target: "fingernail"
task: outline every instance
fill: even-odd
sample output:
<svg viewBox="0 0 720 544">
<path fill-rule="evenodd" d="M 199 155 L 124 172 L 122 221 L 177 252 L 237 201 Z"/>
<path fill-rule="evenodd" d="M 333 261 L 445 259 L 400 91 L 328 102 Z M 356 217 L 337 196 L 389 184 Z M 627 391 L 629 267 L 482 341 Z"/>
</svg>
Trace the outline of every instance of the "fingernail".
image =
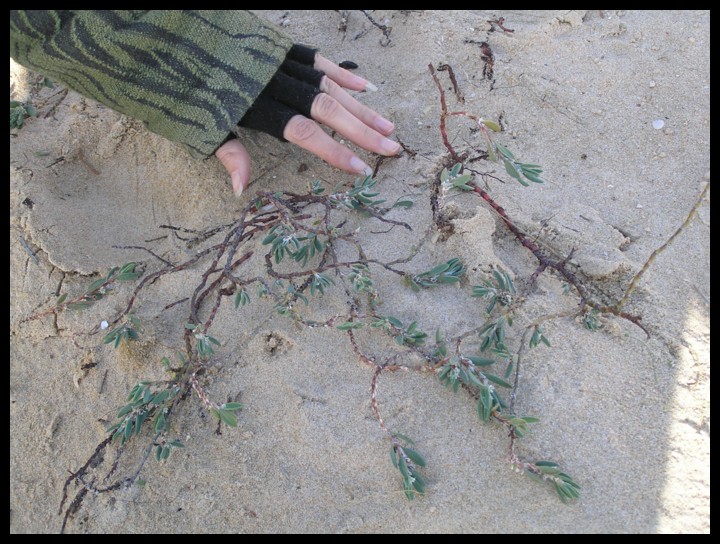
<svg viewBox="0 0 720 544">
<path fill-rule="evenodd" d="M 381 142 L 380 146 L 383 151 L 392 155 L 394 155 L 398 153 L 400 149 L 400 145 L 396 142 L 385 137 Z"/>
<path fill-rule="evenodd" d="M 243 189 L 242 184 L 240 180 L 240 172 L 234 172 L 231 176 L 231 183 L 234 193 L 237 198 L 241 197 L 243 193 Z"/>
<path fill-rule="evenodd" d="M 369 81 L 366 81 L 365 87 L 365 91 L 375 92 L 379 90 L 378 89 L 374 84 Z"/>
<path fill-rule="evenodd" d="M 376 127 L 383 133 L 387 133 L 391 132 L 394 128 L 394 124 L 390 121 L 383 118 L 378 118 L 375 123 Z"/>
<path fill-rule="evenodd" d="M 350 165 L 351 169 L 357 173 L 366 175 L 367 176 L 372 175 L 372 169 L 365 163 L 357 157 L 352 157 L 350 160 Z"/>
</svg>

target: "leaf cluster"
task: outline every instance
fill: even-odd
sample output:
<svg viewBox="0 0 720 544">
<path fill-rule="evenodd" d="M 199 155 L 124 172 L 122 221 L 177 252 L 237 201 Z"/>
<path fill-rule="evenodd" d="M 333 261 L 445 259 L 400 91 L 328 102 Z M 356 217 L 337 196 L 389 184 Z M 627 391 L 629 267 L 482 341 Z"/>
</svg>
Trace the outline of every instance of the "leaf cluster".
<svg viewBox="0 0 720 544">
<path fill-rule="evenodd" d="M 413 291 L 418 291 L 422 288 L 430 288 L 445 284 L 450 284 L 459 282 L 465 271 L 464 265 L 461 260 L 457 258 L 453 258 L 444 263 L 440 264 L 429 270 L 420 274 L 404 276 L 407 282 L 408 282 Z"/>
<path fill-rule="evenodd" d="M 381 328 L 389 332 L 395 339 L 399 345 L 407 345 L 412 346 L 424 343 L 427 337 L 426 333 L 419 329 L 416 320 L 406 326 L 398 318 L 391 316 L 377 316 L 370 326 L 376 328 Z"/>
<path fill-rule="evenodd" d="M 24 126 L 25 119 L 37 116 L 37 110 L 30 101 L 25 102 L 21 102 L 13 100 L 10 100 L 10 129 L 18 128 L 19 129 Z"/>
<path fill-rule="evenodd" d="M 112 441 L 119 439 L 124 446 L 132 436 L 140 434 L 143 424 L 147 421 L 152 420 L 152 429 L 157 434 L 163 434 L 167 429 L 166 414 L 170 405 L 180 390 L 179 386 L 169 382 L 156 382 L 142 381 L 135 385 L 129 394 L 127 399 L 128 403 L 118 411 L 117 417 L 120 421 L 109 427 L 108 432 L 112 433 Z"/>
<path fill-rule="evenodd" d="M 402 477 L 405 496 L 410 500 L 414 498 L 416 494 L 424 494 L 425 490 L 425 482 L 420 474 L 418 469 L 426 466 L 425 460 L 421 454 L 415 450 L 408 447 L 407 444 L 414 445 L 413 441 L 407 437 L 398 433 L 394 433 L 390 453 L 392 462 L 395 468 L 398 469 Z"/>
<path fill-rule="evenodd" d="M 493 276 L 494 280 L 482 279 L 481 281 L 482 285 L 473 286 L 471 296 L 478 297 L 488 300 L 488 304 L 486 308 L 486 313 L 490 314 L 497 303 L 503 306 L 507 306 L 511 305 L 516 291 L 510 276 L 504 271 L 493 270 Z"/>
<path fill-rule="evenodd" d="M 474 177 L 470 174 L 461 174 L 463 167 L 463 163 L 457 163 L 449 170 L 444 167 L 440 174 L 440 180 L 444 189 L 448 190 L 453 188 L 465 191 L 469 191 L 473 190 L 473 186 L 469 184 Z"/>
</svg>

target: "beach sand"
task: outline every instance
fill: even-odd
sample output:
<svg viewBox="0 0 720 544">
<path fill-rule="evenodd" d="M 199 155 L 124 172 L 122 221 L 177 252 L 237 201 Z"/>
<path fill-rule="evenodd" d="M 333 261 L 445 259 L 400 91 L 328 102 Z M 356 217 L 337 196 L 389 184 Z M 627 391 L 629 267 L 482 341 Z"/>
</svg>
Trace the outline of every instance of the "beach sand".
<svg viewBox="0 0 720 544">
<path fill-rule="evenodd" d="M 442 532 L 653 533 L 709 532 L 710 198 L 689 225 L 644 276 L 624 310 L 640 316 L 650 336 L 628 321 L 609 316 L 603 329 L 592 333 L 572 318 L 549 320 L 543 328 L 552 345 L 525 352 L 516 411 L 541 418 L 517 445 L 522 457 L 557 461 L 582 487 L 581 499 L 564 505 L 550 488 L 509 470 L 507 432 L 497 424 L 480 422 L 472 397 L 443 388 L 429 372 L 385 372 L 378 384 L 378 405 L 389 428 L 411 437 L 426 458 L 427 495 L 408 501 L 370 404 L 371 369 L 361 363 L 342 331 L 299 327 L 253 295 L 252 305 L 235 311 L 229 299 L 220 309 L 212 334 L 223 342 L 202 382 L 212 399 L 243 402 L 238 428 L 219 427 L 194 395 L 173 416 L 171 433 L 187 445 L 162 465 L 150 459 L 141 475 L 144 485 L 86 497 L 65 530 L 74 533 Z M 452 66 L 465 104 L 458 102 L 446 72 L 440 74 L 450 108 L 502 123 L 497 139 L 524 161 L 543 165 L 546 184 L 522 187 L 493 162 L 475 161 L 470 167 L 493 176 L 476 177 L 519 227 L 551 254 L 562 257 L 574 249 L 571 266 L 605 303 L 617 300 L 649 255 L 677 231 L 709 179 L 710 63 L 710 12 L 570 11 L 373 11 L 371 18 L 391 29 L 387 36 L 361 12 L 261 11 L 300 42 L 314 45 L 333 61 L 353 60 L 379 90 L 360 99 L 395 122 L 396 135 L 411 152 L 381 163 L 378 188 L 390 202 L 404 194 L 416 202 L 411 209 L 393 209 L 388 217 L 409 223 L 413 230 L 395 228 L 347 214 L 370 257 L 387 261 L 406 256 L 425 239 L 415 257 L 400 268 L 417 273 L 455 256 L 468 266 L 467 281 L 415 294 L 394 275 L 378 272 L 376 282 L 383 299 L 382 312 L 450 336 L 482 323 L 484 303 L 468 296 L 471 288 L 498 265 L 523 286 L 538 264 L 481 198 L 469 193 L 448 195 L 442 203 L 454 226 L 449 238 L 437 236 L 430 203 L 432 182 L 448 155 L 439 133 L 440 101 L 427 64 Z M 140 342 L 117 350 L 84 333 L 120 311 L 132 289 L 127 285 L 91 309 L 23 322 L 65 292 L 76 294 L 111 267 L 135 260 L 151 271 L 163 266 L 150 253 L 113 246 L 142 246 L 175 263 L 220 240 L 219 236 L 193 249 L 161 224 L 201 230 L 233 221 L 248 201 L 233 198 L 223 169 L 216 160 L 194 161 L 178 146 L 146 131 L 142 125 L 69 91 L 33 88 L 24 69 L 11 63 L 11 99 L 32 99 L 40 113 L 10 137 L 10 533 L 59 532 L 63 518 L 58 512 L 64 481 L 90 456 L 133 385 L 143 379 L 164 379 L 160 359 L 181 349 L 187 306 L 163 307 L 192 293 L 203 267 L 164 277 L 141 295 L 136 309 L 145 329 Z M 264 135 L 247 133 L 245 142 L 253 158 L 254 180 L 244 199 L 257 190 L 302 190 L 317 178 L 329 189 L 354 180 L 305 152 Z M 517 351 L 523 327 L 542 315 L 571 310 L 579 302 L 558 276 L 545 271 L 517 309 L 509 343 Z M 448 136 L 458 150 L 485 149 L 482 136 L 465 117 L 448 119 Z M 307 312 L 317 319 L 348 310 L 340 285 L 310 303 Z M 380 357 L 400 351 L 376 333 L 357 334 L 363 350 Z M 122 457 L 117 476 L 131 474 L 142 452 L 139 440 Z M 483 76 L 482 41 L 494 52 L 494 73 Z M 512 33 L 489 28 L 500 15 Z M 117 446 L 107 449 L 104 468 L 113 462 Z M 402 364 L 417 365 L 413 355 L 403 354 Z"/>
</svg>

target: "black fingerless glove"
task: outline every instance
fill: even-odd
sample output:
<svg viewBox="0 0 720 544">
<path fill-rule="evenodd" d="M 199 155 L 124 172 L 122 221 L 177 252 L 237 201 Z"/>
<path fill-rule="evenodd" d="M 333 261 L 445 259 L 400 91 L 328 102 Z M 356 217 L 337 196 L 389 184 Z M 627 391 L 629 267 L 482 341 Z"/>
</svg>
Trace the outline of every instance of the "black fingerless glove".
<svg viewBox="0 0 720 544">
<path fill-rule="evenodd" d="M 283 141 L 284 128 L 292 117 L 299 114 L 309 118 L 312 105 L 316 95 L 321 92 L 319 86 L 324 73 L 313 68 L 317 50 L 301 45 L 295 44 L 289 51 L 284 61 L 270 82 L 261 93 L 239 123 L 240 126 L 268 133 Z"/>
</svg>

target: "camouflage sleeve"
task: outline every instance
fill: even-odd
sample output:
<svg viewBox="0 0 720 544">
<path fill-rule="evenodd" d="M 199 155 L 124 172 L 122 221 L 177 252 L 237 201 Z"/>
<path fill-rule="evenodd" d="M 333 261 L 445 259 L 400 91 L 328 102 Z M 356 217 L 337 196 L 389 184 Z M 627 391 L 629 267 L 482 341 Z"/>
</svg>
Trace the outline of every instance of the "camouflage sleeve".
<svg viewBox="0 0 720 544">
<path fill-rule="evenodd" d="M 280 66 L 293 43 L 289 38 L 266 22 L 246 11 L 54 11 L 29 10 L 10 12 L 10 53 L 16 61 L 120 112 L 143 121 L 151 131 L 184 145 L 195 157 L 209 156 L 229 135 Z"/>
</svg>

